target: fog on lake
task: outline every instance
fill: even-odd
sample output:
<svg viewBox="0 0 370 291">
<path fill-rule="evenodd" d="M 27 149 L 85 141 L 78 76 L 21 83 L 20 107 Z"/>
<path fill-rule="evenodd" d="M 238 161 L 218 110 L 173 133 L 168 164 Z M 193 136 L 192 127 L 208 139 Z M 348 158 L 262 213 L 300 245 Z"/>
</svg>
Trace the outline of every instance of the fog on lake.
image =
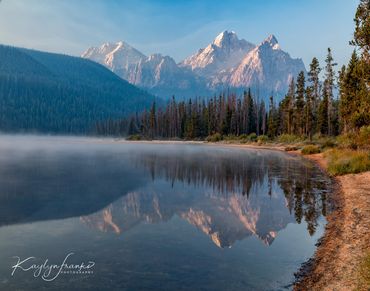
<svg viewBox="0 0 370 291">
<path fill-rule="evenodd" d="M 126 142 L 121 140 L 73 137 L 22 136 L 0 135 L 0 289 L 29 289 L 44 288 L 52 290 L 76 288 L 98 290 L 233 290 L 247 289 L 268 290 L 289 288 L 298 267 L 314 253 L 316 240 L 322 235 L 327 209 L 327 195 L 331 182 L 316 166 L 300 157 L 277 151 L 233 148 L 192 143 L 160 143 Z M 15 256 L 25 258 L 33 256 L 39 261 L 60 262 L 70 252 L 74 253 L 70 261 L 95 261 L 94 272 L 90 274 L 62 274 L 51 283 L 37 277 L 33 273 L 20 271 L 12 276 L 11 271 Z"/>
</svg>

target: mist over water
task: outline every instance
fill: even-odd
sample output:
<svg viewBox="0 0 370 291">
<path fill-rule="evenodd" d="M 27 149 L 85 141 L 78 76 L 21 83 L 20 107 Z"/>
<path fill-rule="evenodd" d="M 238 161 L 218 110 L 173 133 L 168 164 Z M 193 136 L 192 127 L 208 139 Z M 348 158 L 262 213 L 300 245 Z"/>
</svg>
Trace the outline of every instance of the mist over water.
<svg viewBox="0 0 370 291">
<path fill-rule="evenodd" d="M 72 137 L 22 136 L 0 136 L 0 289 L 25 289 L 46 288 L 52 290 L 74 287 L 80 289 L 87 288 L 95 290 L 227 290 L 253 289 L 264 290 L 277 289 L 289 285 L 301 263 L 313 254 L 316 240 L 322 235 L 327 206 L 326 197 L 329 180 L 312 164 L 300 158 L 274 151 L 230 148 L 197 144 L 165 143 L 138 143 L 109 139 Z M 59 262 L 72 250 L 76 255 L 75 259 L 93 260 L 96 264 L 92 275 L 64 274 L 51 283 L 34 277 L 28 272 L 19 272 L 14 276 L 10 275 L 15 256 L 45 258 Z"/>
</svg>

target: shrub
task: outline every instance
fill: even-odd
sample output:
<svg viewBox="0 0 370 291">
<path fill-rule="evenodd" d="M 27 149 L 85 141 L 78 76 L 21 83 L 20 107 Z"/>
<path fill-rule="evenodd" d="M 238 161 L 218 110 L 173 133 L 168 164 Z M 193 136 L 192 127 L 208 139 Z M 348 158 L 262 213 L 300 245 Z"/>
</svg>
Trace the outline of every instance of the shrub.
<svg viewBox="0 0 370 291">
<path fill-rule="evenodd" d="M 343 134 L 337 137 L 337 140 L 340 146 L 340 147 L 345 148 L 356 149 L 360 147 L 361 148 L 370 148 L 370 126 L 364 126 L 360 128 L 360 130 L 356 133 L 351 133 Z"/>
<path fill-rule="evenodd" d="M 220 133 L 217 133 L 207 136 L 206 141 L 209 142 L 217 142 L 222 140 L 222 135 Z"/>
<path fill-rule="evenodd" d="M 233 135 L 226 135 L 228 136 L 223 136 L 223 138 L 221 139 L 229 141 L 234 141 L 239 139 L 237 136 Z"/>
<path fill-rule="evenodd" d="M 316 133 L 312 136 L 312 140 L 315 141 L 319 141 L 323 136 L 322 137 L 321 133 Z"/>
<path fill-rule="evenodd" d="M 260 144 L 266 143 L 269 139 L 268 136 L 264 135 L 260 135 L 259 137 L 258 135 L 257 142 Z"/>
<path fill-rule="evenodd" d="M 142 136 L 138 134 L 133 134 L 135 135 L 131 135 L 127 137 L 127 140 L 134 141 L 142 140 Z"/>
<path fill-rule="evenodd" d="M 284 134 L 280 135 L 277 139 L 279 142 L 284 143 L 292 143 L 299 142 L 303 140 L 303 138 L 299 136 L 287 134 Z"/>
<path fill-rule="evenodd" d="M 352 150 L 347 149 L 345 150 L 331 150 L 325 153 L 328 160 L 328 170 L 330 174 L 335 175 L 341 175 L 351 173 L 358 173 L 370 170 L 370 152 L 366 151 Z"/>
<path fill-rule="evenodd" d="M 369 147 L 370 145 L 370 124 L 369 126 L 365 126 L 361 127 L 357 138 L 357 144 L 362 147 Z"/>
<path fill-rule="evenodd" d="M 319 147 L 315 145 L 308 145 L 304 147 L 303 147 L 302 151 L 301 149 L 302 154 L 307 155 L 320 153 L 321 151 Z"/>
<path fill-rule="evenodd" d="M 358 285 L 359 285 L 357 290 L 366 290 L 370 284 L 370 251 L 368 251 L 362 259 L 359 269 L 359 280 Z"/>
<path fill-rule="evenodd" d="M 334 139 L 330 138 L 326 138 L 326 140 L 325 138 L 321 144 L 321 148 L 323 149 L 336 147 L 336 143 Z"/>
<path fill-rule="evenodd" d="M 286 146 L 284 150 L 287 151 L 294 151 L 298 150 L 298 148 L 294 146 L 288 146 L 287 148 Z"/>
<path fill-rule="evenodd" d="M 355 135 L 353 134 L 343 134 L 339 136 L 338 135 L 337 140 L 341 148 L 347 148 L 356 149 L 357 147 L 357 145 L 355 141 Z"/>
<path fill-rule="evenodd" d="M 248 135 L 246 134 L 241 134 L 240 136 L 239 134 L 239 139 L 242 140 L 248 139 Z"/>
<path fill-rule="evenodd" d="M 256 133 L 252 133 L 250 134 L 249 134 L 247 138 L 249 141 L 253 141 L 253 142 L 257 140 L 257 134 Z"/>
</svg>

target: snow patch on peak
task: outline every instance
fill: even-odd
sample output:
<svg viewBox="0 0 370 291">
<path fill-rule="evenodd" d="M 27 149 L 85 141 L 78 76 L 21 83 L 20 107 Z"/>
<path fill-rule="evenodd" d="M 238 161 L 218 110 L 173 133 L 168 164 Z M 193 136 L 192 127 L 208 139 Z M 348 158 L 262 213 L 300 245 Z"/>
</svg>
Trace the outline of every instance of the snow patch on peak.
<svg viewBox="0 0 370 291">
<path fill-rule="evenodd" d="M 226 44 L 230 44 L 231 42 L 235 42 L 239 40 L 235 32 L 233 31 L 230 32 L 226 30 L 222 32 L 214 39 L 213 44 L 219 47 L 221 47 Z"/>
<path fill-rule="evenodd" d="M 255 45 L 250 43 L 243 39 L 239 39 L 234 31 L 230 31 L 225 30 L 218 35 L 208 46 L 200 50 L 195 54 L 185 59 L 180 65 L 182 67 L 187 67 L 203 76 L 216 75 L 223 71 L 228 70 L 238 64 L 249 51 L 253 49 Z"/>
<path fill-rule="evenodd" d="M 266 44 L 270 46 L 271 48 L 276 49 L 280 49 L 280 46 L 279 46 L 277 38 L 272 34 L 270 34 L 261 44 L 261 45 L 265 45 Z"/>
<path fill-rule="evenodd" d="M 123 41 L 119 41 L 117 42 L 107 42 L 98 47 L 91 47 L 84 52 L 81 57 L 90 59 L 101 64 L 105 66 L 125 79 L 129 77 L 130 70 L 143 59 L 147 57 L 146 56 L 128 44 Z"/>
</svg>

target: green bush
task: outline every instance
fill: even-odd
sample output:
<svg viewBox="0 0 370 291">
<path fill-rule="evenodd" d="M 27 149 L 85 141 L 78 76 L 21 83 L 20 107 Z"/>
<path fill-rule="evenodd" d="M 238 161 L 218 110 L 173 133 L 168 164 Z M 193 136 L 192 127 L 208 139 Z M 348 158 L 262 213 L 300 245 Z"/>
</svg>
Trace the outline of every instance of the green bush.
<svg viewBox="0 0 370 291">
<path fill-rule="evenodd" d="M 356 139 L 354 134 L 343 134 L 337 137 L 337 141 L 340 147 L 343 148 L 350 148 L 355 149 L 357 148 Z"/>
<path fill-rule="evenodd" d="M 283 135 L 278 136 L 277 141 L 283 143 L 293 143 L 303 141 L 303 138 L 299 136 L 295 135 L 285 134 L 281 134 Z"/>
<path fill-rule="evenodd" d="M 268 142 L 269 139 L 268 136 L 264 135 L 260 135 L 261 136 L 258 136 L 257 141 L 260 145 L 261 144 Z"/>
<path fill-rule="evenodd" d="M 320 153 L 321 151 L 319 147 L 315 145 L 308 145 L 304 147 L 303 147 L 302 151 L 301 149 L 302 154 L 307 155 Z"/>
<path fill-rule="evenodd" d="M 242 140 L 247 140 L 248 139 L 248 135 L 246 134 L 241 134 L 240 136 L 239 134 L 239 139 Z"/>
<path fill-rule="evenodd" d="M 361 127 L 357 138 L 357 144 L 362 147 L 370 147 L 370 124 L 369 126 L 365 126 Z"/>
<path fill-rule="evenodd" d="M 320 141 L 318 140 L 322 139 L 323 135 L 320 134 L 322 133 L 316 133 L 312 136 L 312 140 L 315 141 Z"/>
<path fill-rule="evenodd" d="M 321 144 L 321 148 L 323 149 L 332 148 L 336 147 L 336 143 L 334 139 L 330 138 L 327 138 L 323 140 Z"/>
<path fill-rule="evenodd" d="M 217 133 L 207 136 L 206 141 L 209 142 L 218 142 L 222 140 L 223 138 L 221 134 L 220 133 Z"/>
<path fill-rule="evenodd" d="M 223 136 L 223 140 L 230 141 L 234 141 L 239 139 L 237 136 L 233 135 L 226 135 L 228 136 Z"/>
<path fill-rule="evenodd" d="M 325 153 L 328 160 L 328 170 L 330 174 L 335 175 L 341 175 L 351 173 L 358 173 L 368 171 L 370 170 L 370 152 L 366 151 L 352 150 L 346 149 L 344 150 L 331 150 Z"/>
<path fill-rule="evenodd" d="M 138 134 L 133 134 L 135 135 L 131 135 L 127 137 L 127 140 L 134 141 L 142 140 L 142 136 Z"/>
<path fill-rule="evenodd" d="M 287 151 L 294 151 L 298 150 L 298 148 L 294 146 L 287 146 L 289 147 L 285 147 L 284 150 Z"/>
<path fill-rule="evenodd" d="M 370 126 L 364 126 L 360 128 L 360 130 L 356 133 L 352 132 L 352 133 L 343 134 L 337 137 L 337 141 L 340 147 L 343 148 L 348 148 L 353 149 L 362 148 L 366 149 L 370 148 Z"/>
<path fill-rule="evenodd" d="M 368 251 L 364 256 L 361 261 L 361 263 L 359 269 L 359 277 L 358 288 L 355 290 L 367 290 L 368 286 L 370 286 L 370 251 Z"/>
<path fill-rule="evenodd" d="M 256 133 L 253 133 L 249 134 L 247 138 L 248 140 L 253 142 L 257 140 L 257 134 Z"/>
</svg>

